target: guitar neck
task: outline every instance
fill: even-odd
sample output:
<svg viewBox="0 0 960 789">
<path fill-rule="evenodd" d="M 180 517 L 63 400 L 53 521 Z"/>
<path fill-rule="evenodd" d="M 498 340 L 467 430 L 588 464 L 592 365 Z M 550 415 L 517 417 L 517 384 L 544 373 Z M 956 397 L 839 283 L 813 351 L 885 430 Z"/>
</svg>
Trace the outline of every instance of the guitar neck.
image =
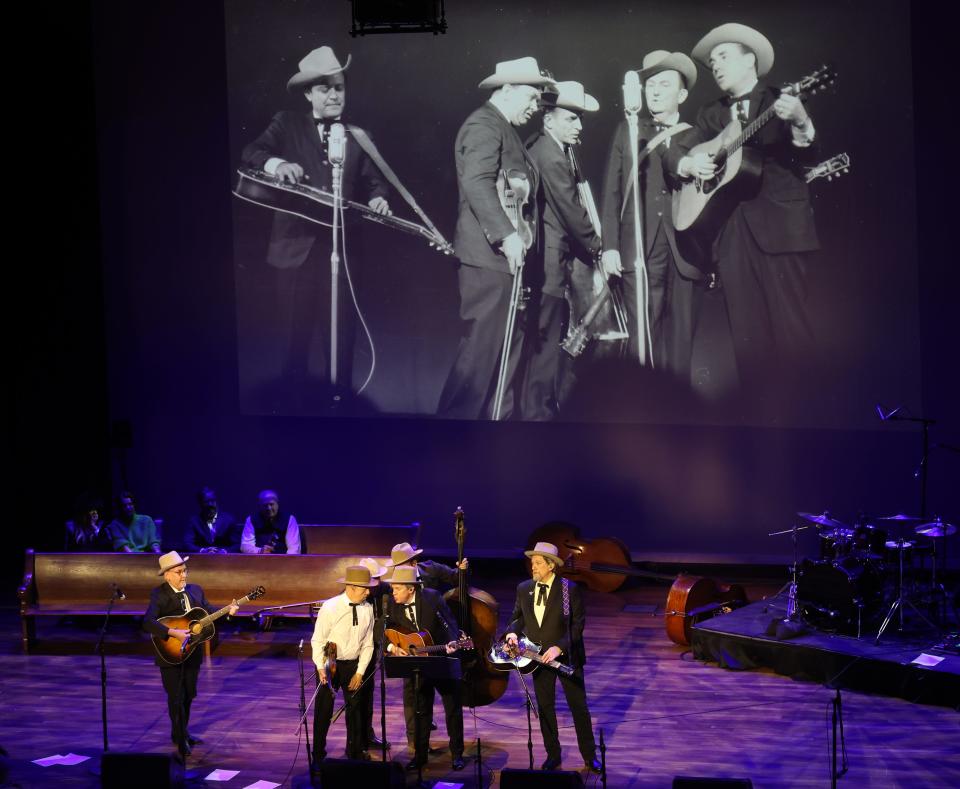
<svg viewBox="0 0 960 789">
<path fill-rule="evenodd" d="M 228 613 L 233 603 L 231 603 L 215 612 L 204 617 L 198 621 L 201 626 L 205 626 L 214 622 Z M 241 606 L 247 602 L 249 602 L 249 596 L 246 596 L 235 602 L 237 606 Z"/>
<path fill-rule="evenodd" d="M 765 110 L 753 121 L 743 128 L 740 134 L 727 148 L 728 155 L 734 153 L 738 150 L 762 128 L 771 120 L 774 115 L 773 105 Z"/>
</svg>

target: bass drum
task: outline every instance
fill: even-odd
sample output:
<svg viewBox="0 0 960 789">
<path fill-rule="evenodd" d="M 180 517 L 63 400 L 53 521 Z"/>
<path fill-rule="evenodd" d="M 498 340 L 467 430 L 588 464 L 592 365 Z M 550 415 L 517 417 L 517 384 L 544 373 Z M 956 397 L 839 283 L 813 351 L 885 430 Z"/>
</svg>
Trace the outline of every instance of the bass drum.
<svg viewBox="0 0 960 789">
<path fill-rule="evenodd" d="M 882 577 L 876 566 L 870 561 L 860 556 L 852 555 L 833 561 L 817 561 L 804 560 L 801 564 L 797 585 L 797 605 L 804 619 L 815 628 L 827 631 L 852 633 L 858 635 L 864 622 L 868 621 L 879 612 L 882 593 Z"/>
</svg>

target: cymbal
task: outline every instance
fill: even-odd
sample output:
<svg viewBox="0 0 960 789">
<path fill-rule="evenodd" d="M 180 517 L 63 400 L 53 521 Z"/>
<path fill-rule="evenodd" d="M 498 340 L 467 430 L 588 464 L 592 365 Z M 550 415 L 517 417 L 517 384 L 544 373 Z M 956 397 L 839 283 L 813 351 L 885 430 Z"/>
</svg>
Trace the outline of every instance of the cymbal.
<svg viewBox="0 0 960 789">
<path fill-rule="evenodd" d="M 942 522 L 938 517 L 935 521 L 929 523 L 921 524 L 915 527 L 915 532 L 924 536 L 937 538 L 951 535 L 957 532 L 956 526 L 952 524 Z"/>
<path fill-rule="evenodd" d="M 827 526 L 833 528 L 848 528 L 846 524 L 830 517 L 828 513 L 817 515 L 811 513 L 797 512 L 798 516 L 810 522 L 823 526 Z"/>
<path fill-rule="evenodd" d="M 898 521 L 902 521 L 906 522 L 911 521 L 919 521 L 923 518 L 913 516 L 909 516 L 902 513 L 898 513 L 898 514 L 891 516 L 880 517 L 879 520 Z"/>
</svg>

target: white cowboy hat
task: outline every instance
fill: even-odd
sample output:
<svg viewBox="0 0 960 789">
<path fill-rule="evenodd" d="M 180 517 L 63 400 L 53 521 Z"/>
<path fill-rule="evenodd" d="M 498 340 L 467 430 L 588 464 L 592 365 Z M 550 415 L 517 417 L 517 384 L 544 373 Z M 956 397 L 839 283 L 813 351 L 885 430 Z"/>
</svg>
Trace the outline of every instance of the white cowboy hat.
<svg viewBox="0 0 960 789">
<path fill-rule="evenodd" d="M 719 44 L 728 43 L 736 43 L 741 44 L 749 49 L 757 56 L 757 76 L 761 77 L 768 73 L 774 64 L 774 51 L 771 42 L 762 34 L 756 30 L 740 23 L 726 23 L 713 29 L 704 36 L 694 48 L 691 54 L 696 59 L 707 65 L 711 51 Z"/>
<path fill-rule="evenodd" d="M 341 65 L 330 46 L 323 46 L 313 50 L 298 63 L 299 72 L 291 77 L 287 84 L 287 90 L 291 92 L 299 88 L 304 88 L 324 77 L 344 72 L 349 66 L 352 58 L 349 54 L 345 65 Z"/>
<path fill-rule="evenodd" d="M 577 113 L 586 112 L 595 112 L 599 110 L 599 104 L 594 97 L 586 93 L 583 85 L 575 81 L 557 82 L 552 86 L 544 91 L 541 97 L 541 102 L 546 109 L 557 107 L 568 109 Z"/>
<path fill-rule="evenodd" d="M 393 584 L 422 584 L 418 569 L 413 566 L 402 566 L 394 568 L 390 581 Z"/>
<path fill-rule="evenodd" d="M 527 85 L 537 87 L 554 84 L 554 80 L 542 73 L 535 58 L 531 57 L 524 57 L 518 59 L 496 63 L 495 73 L 481 81 L 478 86 L 481 89 L 499 88 L 506 84 L 521 85 Z"/>
<path fill-rule="evenodd" d="M 394 546 L 391 552 L 391 559 L 383 564 L 388 568 L 406 563 L 423 552 L 423 549 L 414 549 L 409 542 L 404 542 Z"/>
<path fill-rule="evenodd" d="M 369 570 L 371 578 L 379 578 L 387 572 L 387 568 L 379 564 L 376 559 L 370 558 L 364 558 L 359 561 L 359 564 L 365 567 Z"/>
<path fill-rule="evenodd" d="M 559 552 L 556 546 L 548 542 L 537 542 L 533 550 L 524 551 L 526 557 L 540 556 L 555 563 L 556 565 L 560 566 L 564 563 L 563 559 L 559 557 Z"/>
<path fill-rule="evenodd" d="M 337 583 L 341 584 L 371 588 L 377 586 L 378 582 L 371 579 L 370 571 L 366 566 L 360 565 L 355 565 L 346 567 L 345 577 L 337 579 Z"/>
<path fill-rule="evenodd" d="M 654 50 L 643 57 L 642 67 L 638 72 L 641 83 L 645 82 L 648 78 L 664 71 L 671 70 L 677 71 L 681 75 L 688 90 L 692 88 L 697 80 L 697 69 L 695 63 L 685 54 L 678 52 L 669 52 L 665 50 Z"/>
<path fill-rule="evenodd" d="M 177 551 L 171 551 L 159 557 L 160 572 L 157 574 L 161 576 L 167 571 L 184 564 L 190 557 L 181 557 Z"/>
</svg>

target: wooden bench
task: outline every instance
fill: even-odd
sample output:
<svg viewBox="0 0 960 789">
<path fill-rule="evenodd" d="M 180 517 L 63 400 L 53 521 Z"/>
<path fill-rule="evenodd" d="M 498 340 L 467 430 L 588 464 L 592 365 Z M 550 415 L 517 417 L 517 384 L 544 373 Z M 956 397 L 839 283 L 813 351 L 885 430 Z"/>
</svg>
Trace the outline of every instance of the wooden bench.
<svg viewBox="0 0 960 789">
<path fill-rule="evenodd" d="M 36 640 L 36 617 L 104 616 L 115 584 L 122 590 L 127 599 L 114 602 L 112 616 L 143 616 L 152 590 L 163 581 L 158 574 L 158 557 L 152 554 L 96 553 L 37 553 L 30 549 L 26 551 L 24 580 L 18 591 L 24 653 Z M 193 554 L 188 561 L 188 582 L 199 584 L 213 605 L 222 606 L 261 585 L 267 590 L 263 597 L 241 608 L 238 616 L 252 616 L 265 607 L 282 606 L 326 599 L 340 593 L 343 587 L 336 580 L 344 575 L 346 567 L 356 564 L 364 555 L 295 555 Z M 283 611 L 286 616 L 311 616 L 310 605 Z M 388 555 L 373 556 L 383 563 Z"/>
<path fill-rule="evenodd" d="M 357 554 L 361 556 L 382 556 L 389 557 L 393 546 L 403 542 L 416 546 L 419 542 L 421 526 L 418 522 L 407 525 L 339 525 L 300 524 L 303 541 L 302 552 L 313 554 Z"/>
</svg>

